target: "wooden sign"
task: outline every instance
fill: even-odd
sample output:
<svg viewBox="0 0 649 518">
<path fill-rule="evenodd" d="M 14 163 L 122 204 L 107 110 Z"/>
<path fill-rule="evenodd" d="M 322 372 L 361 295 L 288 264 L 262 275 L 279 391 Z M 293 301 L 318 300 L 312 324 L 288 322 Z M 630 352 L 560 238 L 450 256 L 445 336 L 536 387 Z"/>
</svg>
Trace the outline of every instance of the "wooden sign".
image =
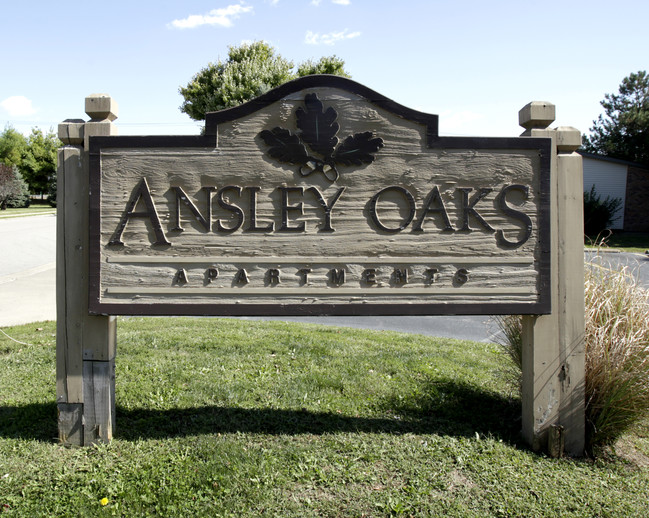
<svg viewBox="0 0 649 518">
<path fill-rule="evenodd" d="M 549 227 L 551 139 L 547 138 L 476 138 L 438 137 L 437 117 L 408 109 L 346 78 L 323 76 L 301 78 L 242 106 L 208 114 L 204 136 L 140 137 L 90 137 L 90 312 L 95 314 L 192 315 L 332 315 L 537 314 L 550 313 L 550 262 Z"/>
</svg>

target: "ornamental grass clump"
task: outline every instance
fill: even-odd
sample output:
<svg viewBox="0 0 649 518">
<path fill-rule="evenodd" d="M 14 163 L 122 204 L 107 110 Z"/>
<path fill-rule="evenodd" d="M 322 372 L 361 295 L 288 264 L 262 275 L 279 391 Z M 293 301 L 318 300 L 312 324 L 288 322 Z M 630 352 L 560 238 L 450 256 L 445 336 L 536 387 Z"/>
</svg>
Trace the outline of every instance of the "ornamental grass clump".
<svg viewBox="0 0 649 518">
<path fill-rule="evenodd" d="M 518 315 L 506 315 L 494 317 L 497 324 L 501 332 L 501 336 L 497 339 L 509 361 L 503 366 L 503 373 L 506 379 L 513 388 L 512 390 L 517 391 L 520 395 L 522 388 L 522 317 Z"/>
<path fill-rule="evenodd" d="M 599 447 L 611 445 L 632 426 L 649 416 L 649 292 L 638 285 L 635 278 L 626 270 L 615 271 L 590 264 L 586 266 L 585 285 L 585 361 L 587 450 L 591 453 Z M 501 344 L 511 363 L 520 390 L 522 363 L 522 316 L 503 316 L 496 319 L 503 336 Z"/>
<path fill-rule="evenodd" d="M 589 447 L 611 444 L 624 432 L 649 414 L 649 293 L 638 285 L 636 281 L 626 270 L 617 271 L 591 266 L 586 269 L 585 290 L 586 316 L 585 336 L 586 354 L 586 410 L 588 441 Z"/>
</svg>

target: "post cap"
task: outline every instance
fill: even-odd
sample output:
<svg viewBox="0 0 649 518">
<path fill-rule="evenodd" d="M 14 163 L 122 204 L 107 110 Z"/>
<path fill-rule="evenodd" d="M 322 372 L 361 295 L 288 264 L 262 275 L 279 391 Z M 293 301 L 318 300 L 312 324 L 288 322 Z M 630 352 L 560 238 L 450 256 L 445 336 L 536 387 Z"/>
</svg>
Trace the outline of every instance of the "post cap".
<svg viewBox="0 0 649 518">
<path fill-rule="evenodd" d="M 107 120 L 112 122 L 117 118 L 118 110 L 117 102 L 111 98 L 108 94 L 92 94 L 85 98 L 85 111 L 90 118 L 94 121 Z"/>
<path fill-rule="evenodd" d="M 65 145 L 81 145 L 84 141 L 84 121 L 80 119 L 67 119 L 58 125 L 58 137 Z"/>
<path fill-rule="evenodd" d="M 561 126 L 556 128 L 556 144 L 559 152 L 566 152 L 570 153 L 576 151 L 581 145 L 581 132 L 576 128 L 568 126 Z"/>
<path fill-rule="evenodd" d="M 527 130 L 534 129 L 546 129 L 555 119 L 555 105 L 549 102 L 537 101 L 529 103 L 519 111 L 519 125 Z"/>
</svg>

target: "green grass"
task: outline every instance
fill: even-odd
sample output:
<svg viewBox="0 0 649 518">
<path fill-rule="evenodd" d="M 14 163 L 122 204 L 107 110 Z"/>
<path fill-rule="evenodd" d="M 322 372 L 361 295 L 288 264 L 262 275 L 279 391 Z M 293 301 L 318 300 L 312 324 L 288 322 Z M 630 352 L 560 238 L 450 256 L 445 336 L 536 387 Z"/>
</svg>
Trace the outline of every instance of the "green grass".
<svg viewBox="0 0 649 518">
<path fill-rule="evenodd" d="M 646 425 L 627 437 L 617 450 L 597 460 L 551 459 L 527 450 L 519 439 L 520 401 L 512 396 L 513 388 L 502 382 L 503 358 L 497 345 L 431 338 L 414 335 L 270 322 L 237 321 L 222 319 L 121 319 L 118 328 L 116 437 L 110 445 L 86 448 L 62 448 L 55 443 L 56 429 L 54 323 L 41 323 L 4 329 L 13 338 L 33 345 L 18 344 L 0 334 L 0 516 L 279 516 L 283 517 L 336 516 L 645 516 L 649 490 L 649 439 Z"/>
<path fill-rule="evenodd" d="M 626 252 L 643 253 L 649 249 L 649 233 L 639 232 L 633 232 L 613 231 L 609 236 L 601 236 L 593 238 L 585 237 L 585 246 L 588 248 L 598 248 L 602 246 L 606 248 Z M 602 245 L 599 241 L 604 237 L 604 242 Z"/>
<path fill-rule="evenodd" d="M 49 204 L 33 203 L 29 207 L 25 208 L 8 208 L 4 210 L 0 211 L 0 218 L 18 217 L 22 217 L 31 215 L 52 214 L 56 214 L 56 208 L 49 205 Z"/>
</svg>

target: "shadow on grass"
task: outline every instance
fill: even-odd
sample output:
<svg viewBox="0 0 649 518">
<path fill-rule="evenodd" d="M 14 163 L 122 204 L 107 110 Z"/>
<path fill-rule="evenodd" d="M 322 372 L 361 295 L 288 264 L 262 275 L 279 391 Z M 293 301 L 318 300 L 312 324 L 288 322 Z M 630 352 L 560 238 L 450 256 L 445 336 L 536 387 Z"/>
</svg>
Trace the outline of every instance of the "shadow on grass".
<svg viewBox="0 0 649 518">
<path fill-rule="evenodd" d="M 362 417 L 308 410 L 208 406 L 157 410 L 145 408 L 127 409 L 117 406 L 115 437 L 126 440 L 145 439 L 160 439 L 193 435 L 220 433 L 300 434 L 351 433 L 368 433 L 419 434 L 434 433 L 443 435 L 471 437 L 478 433 L 514 443 L 519 443 L 520 417 L 520 401 L 509 400 L 496 393 L 485 391 L 472 385 L 454 381 L 436 381 L 422 387 L 421 396 L 404 399 L 397 396 L 381 402 L 377 410 L 381 417 Z M 56 404 L 49 403 L 10 407 L 0 406 L 0 437 L 51 441 L 56 439 Z"/>
<path fill-rule="evenodd" d="M 55 402 L 50 403 L 36 403 L 19 406 L 8 406 L 0 405 L 0 438 L 14 438 L 44 441 L 49 442 L 57 440 L 57 407 Z"/>
</svg>

